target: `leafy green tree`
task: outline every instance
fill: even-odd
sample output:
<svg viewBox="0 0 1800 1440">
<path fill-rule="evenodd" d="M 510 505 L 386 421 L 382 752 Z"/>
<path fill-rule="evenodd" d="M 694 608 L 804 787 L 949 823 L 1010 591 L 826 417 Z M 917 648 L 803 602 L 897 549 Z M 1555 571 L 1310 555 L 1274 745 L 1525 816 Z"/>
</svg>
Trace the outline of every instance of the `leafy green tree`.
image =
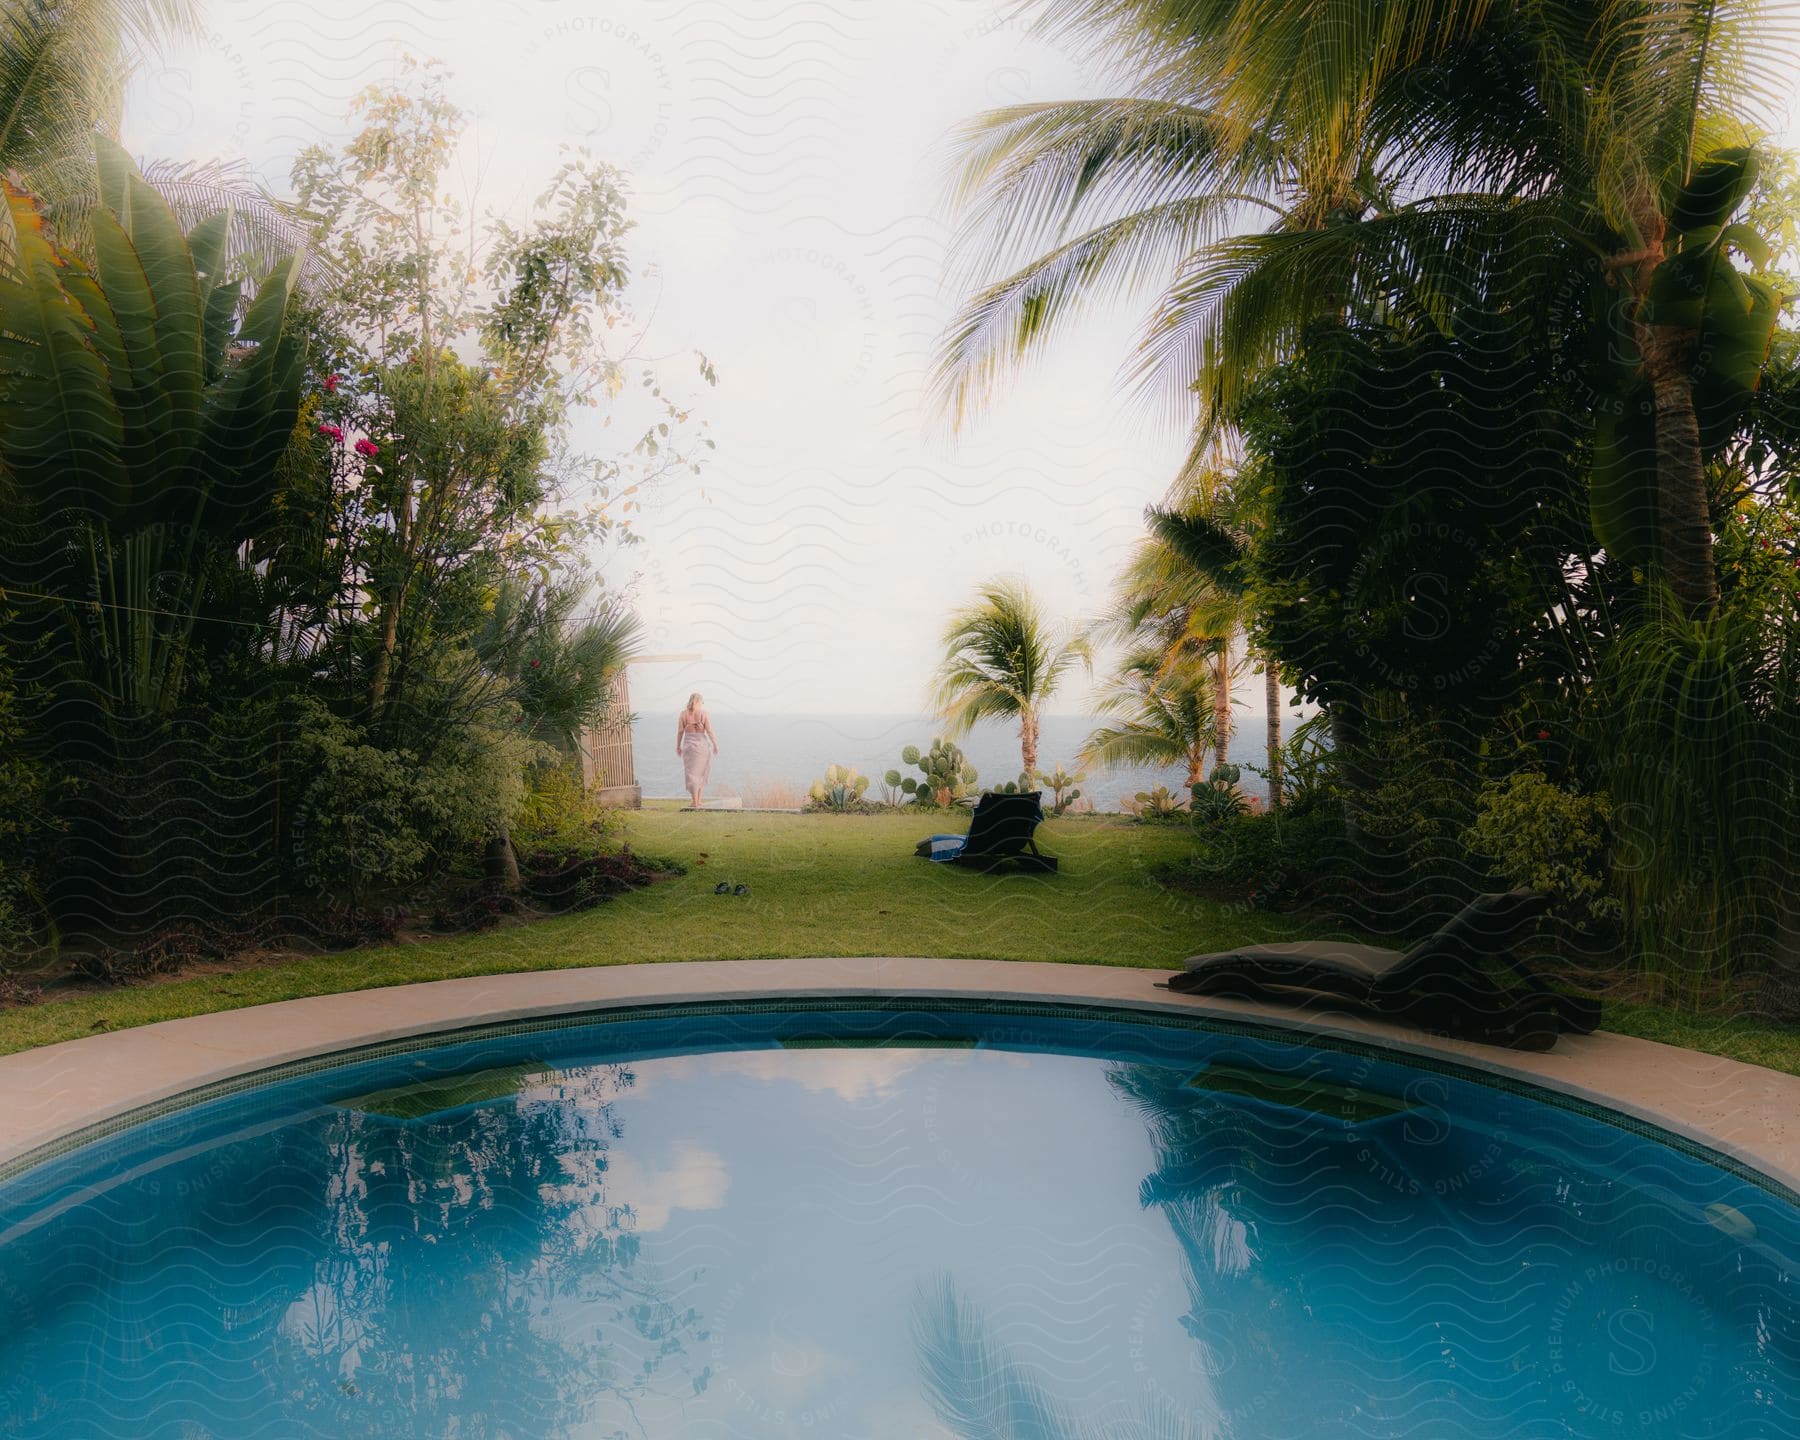
<svg viewBox="0 0 1800 1440">
<path fill-rule="evenodd" d="M 451 194 L 448 173 L 467 118 L 445 93 L 445 78 L 435 66 L 412 66 L 403 85 L 370 87 L 354 103 L 364 125 L 339 153 L 313 146 L 297 159 L 294 174 L 301 205 L 320 218 L 319 247 L 338 279 L 326 293 L 350 373 L 320 414 L 353 471 L 369 473 L 371 486 L 355 497 L 363 531 L 377 642 L 367 670 L 368 710 L 379 721 L 408 652 L 408 636 L 435 623 L 430 595 L 456 571 L 496 564 L 510 572 L 569 563 L 582 536 L 628 533 L 638 487 L 697 463 L 695 446 L 681 436 L 690 415 L 648 374 L 641 378 L 653 412 L 626 461 L 577 455 L 568 447 L 568 420 L 577 409 L 616 400 L 624 389 L 633 357 L 606 349 L 608 337 L 631 329 L 622 294 L 628 278 L 623 239 L 629 227 L 618 172 L 582 156 L 561 166 L 527 225 L 474 224 Z"/>
<path fill-rule="evenodd" d="M 1028 775 L 1037 771 L 1040 711 L 1075 665 L 1091 666 L 1091 647 L 1085 635 L 1055 629 L 1022 581 L 1002 578 L 979 587 L 975 601 L 953 613 L 942 636 L 946 655 L 936 677 L 935 704 L 952 739 L 968 733 L 975 724 L 988 719 L 1018 720 L 1023 771 Z"/>
</svg>

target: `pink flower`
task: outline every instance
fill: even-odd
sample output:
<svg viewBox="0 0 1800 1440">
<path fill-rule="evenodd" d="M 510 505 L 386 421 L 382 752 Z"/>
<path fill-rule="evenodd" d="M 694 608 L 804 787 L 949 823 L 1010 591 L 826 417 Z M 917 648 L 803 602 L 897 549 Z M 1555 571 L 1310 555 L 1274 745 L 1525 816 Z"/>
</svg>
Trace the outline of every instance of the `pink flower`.
<svg viewBox="0 0 1800 1440">
<path fill-rule="evenodd" d="M 341 428 L 329 423 L 321 423 L 318 428 L 320 433 L 326 436 L 336 443 L 341 443 L 344 437 Z"/>
<path fill-rule="evenodd" d="M 338 387 L 340 378 L 337 374 L 333 373 L 327 375 L 323 381 L 323 389 L 328 394 L 335 393 Z"/>
<path fill-rule="evenodd" d="M 538 668 L 541 662 L 537 659 L 532 659 L 530 663 L 531 668 Z"/>
<path fill-rule="evenodd" d="M 356 440 L 354 447 L 356 453 L 367 458 L 372 458 L 379 454 L 379 447 L 373 442 L 365 438 Z"/>
<path fill-rule="evenodd" d="M 1550 732 L 1546 729 L 1540 729 L 1537 733 L 1536 738 L 1541 741 L 1547 741 L 1550 737 Z"/>
</svg>

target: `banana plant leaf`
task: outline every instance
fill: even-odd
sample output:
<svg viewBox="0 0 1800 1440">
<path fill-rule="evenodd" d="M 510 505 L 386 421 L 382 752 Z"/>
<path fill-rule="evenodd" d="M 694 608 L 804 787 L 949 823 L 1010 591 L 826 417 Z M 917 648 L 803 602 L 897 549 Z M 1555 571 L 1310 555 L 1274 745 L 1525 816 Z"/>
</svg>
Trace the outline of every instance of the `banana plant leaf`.
<svg viewBox="0 0 1800 1440">
<path fill-rule="evenodd" d="M 298 415 L 305 350 L 292 322 L 298 272 L 290 260 L 277 266 L 260 286 L 241 324 L 234 324 L 240 286 L 222 281 L 221 266 L 230 216 L 216 214 L 184 236 L 170 206 L 143 180 L 124 151 L 104 137 L 95 140 L 102 203 L 93 216 L 94 270 L 54 247 L 35 200 L 8 186 L 6 198 L 19 239 L 16 262 L 0 280 L 0 458 L 26 495 L 55 509 L 71 508 L 118 535 L 160 522 L 180 523 L 226 539 L 241 533 L 268 492 L 268 475 Z"/>
<path fill-rule="evenodd" d="M 155 712 L 173 701 L 182 683 L 209 564 L 254 532 L 272 499 L 274 468 L 297 422 L 305 345 L 295 320 L 296 267 L 288 260 L 272 269 L 238 322 L 239 285 L 222 277 L 229 214 L 210 216 L 184 234 L 173 211 L 116 144 L 102 137 L 95 144 L 101 203 L 90 218 L 94 267 L 56 248 L 34 198 L 7 184 L 4 194 L 18 241 L 12 261 L 0 274 L 0 463 L 44 523 L 67 531 L 66 555 L 82 554 L 81 568 L 111 603 L 96 615 L 70 606 L 72 675 L 110 711 Z"/>
</svg>

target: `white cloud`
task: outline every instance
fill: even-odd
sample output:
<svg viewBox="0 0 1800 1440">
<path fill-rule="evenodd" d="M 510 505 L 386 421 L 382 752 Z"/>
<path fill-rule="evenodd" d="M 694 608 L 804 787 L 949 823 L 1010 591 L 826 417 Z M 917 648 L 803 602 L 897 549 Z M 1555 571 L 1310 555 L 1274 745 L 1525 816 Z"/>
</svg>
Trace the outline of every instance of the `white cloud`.
<svg viewBox="0 0 1800 1440">
<path fill-rule="evenodd" d="M 646 1235 L 663 1230 L 676 1210 L 693 1212 L 720 1209 L 729 1188 L 729 1172 L 723 1159 L 714 1152 L 685 1144 L 675 1145 L 672 1163 L 664 1167 L 622 1150 L 568 1152 L 560 1158 L 566 1179 L 562 1184 L 542 1187 L 546 1202 L 572 1207 L 569 1224 L 573 1232 L 592 1238 L 625 1234 Z"/>
</svg>

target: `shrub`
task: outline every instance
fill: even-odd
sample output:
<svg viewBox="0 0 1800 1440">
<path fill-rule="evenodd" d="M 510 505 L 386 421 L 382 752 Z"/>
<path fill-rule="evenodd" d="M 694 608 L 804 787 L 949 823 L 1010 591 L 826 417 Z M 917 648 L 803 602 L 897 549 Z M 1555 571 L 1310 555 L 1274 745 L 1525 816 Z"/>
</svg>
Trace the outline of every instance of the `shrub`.
<svg viewBox="0 0 1800 1440">
<path fill-rule="evenodd" d="M 48 768 L 26 752 L 26 726 L 19 713 L 19 699 L 4 647 L 0 647 L 0 958 L 29 949 L 40 925 L 43 908 L 32 871 L 30 849 L 34 832 L 47 828 L 43 813 L 52 788 Z"/>
<path fill-rule="evenodd" d="M 533 767 L 511 834 L 516 850 L 550 851 L 571 856 L 596 853 L 608 840 L 611 828 L 610 813 L 582 783 L 578 762 L 561 759 L 553 763 Z"/>
<path fill-rule="evenodd" d="M 1490 882 L 1485 864 L 1471 853 L 1464 837 L 1475 816 L 1475 797 L 1480 783 L 1481 735 L 1453 723 L 1417 717 L 1398 704 L 1372 727 L 1358 757 L 1368 771 L 1366 780 L 1343 794 L 1347 836 L 1354 846 L 1355 862 L 1346 891 L 1347 919 L 1372 929 L 1408 931 L 1441 925 Z"/>
<path fill-rule="evenodd" d="M 1341 797 L 1337 756 L 1330 743 L 1329 714 L 1322 710 L 1298 724 L 1281 747 L 1282 804 L 1292 814 L 1303 813 L 1316 807 L 1333 805 Z"/>
<path fill-rule="evenodd" d="M 1207 779 L 1192 786 L 1190 812 L 1197 827 L 1215 826 L 1248 812 L 1248 805 L 1238 786 L 1242 771 L 1235 764 L 1217 764 Z"/>
<path fill-rule="evenodd" d="M 1611 801 L 1605 794 L 1579 794 L 1557 787 L 1537 771 L 1524 771 L 1483 787 L 1476 798 L 1476 818 L 1466 834 L 1468 846 L 1492 861 L 1496 873 L 1512 886 L 1526 886 L 1553 896 L 1561 917 L 1587 933 L 1620 918 L 1620 901 L 1610 893 Z"/>
<path fill-rule="evenodd" d="M 1138 792 L 1133 798 L 1133 813 L 1139 821 L 1168 821 L 1179 817 L 1183 811 L 1183 801 L 1166 787 L 1160 785 L 1149 791 Z"/>
<path fill-rule="evenodd" d="M 371 889 L 407 884 L 432 871 L 446 851 L 468 847 L 509 831 L 524 804 L 526 769 L 547 759 L 547 747 L 511 732 L 471 724 L 451 731 L 426 758 L 404 748 L 386 748 L 371 742 L 361 727 L 336 716 L 314 700 L 302 698 L 296 744 L 300 772 L 311 777 L 297 807 L 294 862 L 303 881 L 314 889 L 360 895 Z"/>
<path fill-rule="evenodd" d="M 1239 899 L 1257 909 L 1282 910 L 1313 904 L 1340 887 L 1348 856 L 1342 814 L 1329 807 L 1316 807 L 1298 816 L 1278 811 L 1230 816 L 1200 832 L 1193 856 L 1168 877 L 1179 885 Z"/>
<path fill-rule="evenodd" d="M 1087 779 L 1085 773 L 1069 773 L 1059 763 L 1055 770 L 1048 773 L 1039 772 L 1034 778 L 1038 785 L 1051 792 L 1052 802 L 1047 808 L 1051 816 L 1062 816 L 1083 796 L 1083 791 L 1077 787 Z"/>
<path fill-rule="evenodd" d="M 389 750 L 367 743 L 358 728 L 311 704 L 295 745 L 302 773 L 312 775 L 297 807 L 294 861 L 302 881 L 312 888 L 360 893 L 370 887 L 403 883 L 420 874 L 431 846 L 420 830 L 412 782 L 416 761 L 408 752 Z"/>
</svg>

